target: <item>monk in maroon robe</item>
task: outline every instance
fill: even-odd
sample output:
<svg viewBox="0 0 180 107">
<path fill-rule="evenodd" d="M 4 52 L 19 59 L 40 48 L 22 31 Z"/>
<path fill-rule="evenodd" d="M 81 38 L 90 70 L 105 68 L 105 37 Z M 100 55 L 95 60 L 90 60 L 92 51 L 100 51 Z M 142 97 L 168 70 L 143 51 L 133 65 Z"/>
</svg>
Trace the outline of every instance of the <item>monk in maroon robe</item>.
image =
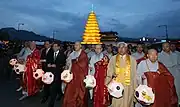
<svg viewBox="0 0 180 107">
<path fill-rule="evenodd" d="M 174 83 L 174 77 L 172 75 L 165 66 L 161 63 L 157 61 L 157 51 L 154 49 L 150 49 L 148 52 L 148 56 L 147 54 L 148 59 L 142 61 L 141 65 L 137 65 L 141 68 L 137 68 L 140 70 L 146 70 L 140 67 L 141 66 L 146 66 L 148 70 L 144 72 L 145 78 L 143 75 L 142 78 L 143 83 L 145 82 L 144 79 L 147 79 L 147 85 L 152 88 L 155 95 L 155 100 L 153 104 L 149 107 L 178 107 L 178 100 L 176 91 Z M 152 71 L 150 70 L 154 70 L 148 67 L 150 63 L 158 67 L 156 71 Z M 154 68 L 156 68 L 155 66 Z"/>
<path fill-rule="evenodd" d="M 105 79 L 107 72 L 107 68 L 109 60 L 107 56 L 103 56 L 105 57 L 101 60 L 95 63 L 95 72 L 94 76 L 96 80 L 96 87 L 94 88 L 93 97 L 94 95 L 93 99 L 94 98 L 93 100 L 94 104 L 93 102 L 93 107 L 108 107 L 109 104 L 110 106 L 110 99 L 109 94 L 107 88 L 105 84 Z"/>
<path fill-rule="evenodd" d="M 81 45 L 80 42 L 76 42 L 75 45 L 75 51 L 72 52 L 70 56 L 71 58 L 71 71 L 73 75 L 73 80 L 72 78 L 71 82 L 67 83 L 64 94 L 63 106 L 61 107 L 88 107 L 88 91 L 85 87 L 85 85 L 83 81 L 88 73 L 88 58 L 86 53 L 81 49 Z"/>
<path fill-rule="evenodd" d="M 145 75 L 147 79 L 148 86 L 152 88 L 155 94 L 155 101 L 153 105 L 150 107 L 178 107 L 178 98 L 177 96 L 175 87 L 174 82 L 174 78 L 170 72 L 168 70 L 163 64 L 159 62 L 159 71 L 157 72 L 145 72 Z"/>
<path fill-rule="evenodd" d="M 141 61 L 141 63 L 139 63 L 137 70 L 140 74 L 144 72 L 144 74 L 145 75 L 141 76 L 142 80 L 142 84 L 147 84 L 148 86 L 152 88 L 155 95 L 155 100 L 153 104 L 146 107 L 178 107 L 178 100 L 176 91 L 174 83 L 174 78 L 170 72 L 168 70 L 163 64 L 157 61 L 158 57 L 158 54 L 156 50 L 154 49 L 150 49 L 149 51 L 148 49 L 147 59 Z M 151 64 L 151 66 L 148 65 Z"/>
<path fill-rule="evenodd" d="M 33 72 L 37 69 L 40 59 L 40 53 L 38 49 L 36 49 L 36 45 L 33 41 L 31 44 L 33 46 L 30 46 L 32 51 L 33 52 L 29 55 L 28 55 L 26 64 L 26 68 L 24 76 L 24 81 L 26 85 L 27 93 L 28 96 L 32 96 L 36 94 L 39 90 L 39 88 L 37 80 L 35 80 L 33 76 Z"/>
</svg>

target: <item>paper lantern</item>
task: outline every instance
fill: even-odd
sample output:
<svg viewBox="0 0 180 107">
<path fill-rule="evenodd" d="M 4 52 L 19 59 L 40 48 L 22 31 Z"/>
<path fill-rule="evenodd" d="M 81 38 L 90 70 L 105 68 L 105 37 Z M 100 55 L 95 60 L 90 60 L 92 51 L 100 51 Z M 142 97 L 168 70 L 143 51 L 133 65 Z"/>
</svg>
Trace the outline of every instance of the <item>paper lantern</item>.
<svg viewBox="0 0 180 107">
<path fill-rule="evenodd" d="M 141 104 L 145 105 L 149 105 L 153 103 L 154 103 L 155 95 L 152 90 L 152 88 L 151 88 L 146 85 L 139 85 L 136 89 L 134 94 L 136 98 Z"/>
<path fill-rule="evenodd" d="M 13 69 L 16 73 L 17 74 L 23 73 L 25 70 L 25 65 L 17 63 L 17 64 L 14 65 Z"/>
<path fill-rule="evenodd" d="M 110 94 L 111 95 L 116 98 L 121 98 L 123 96 L 124 90 L 124 86 L 120 83 L 117 82 L 113 80 L 108 84 L 108 91 Z"/>
<path fill-rule="evenodd" d="M 96 78 L 95 80 L 94 76 L 90 75 L 87 75 L 85 79 L 84 78 L 85 87 L 91 89 L 95 87 L 96 85 Z"/>
<path fill-rule="evenodd" d="M 46 72 L 42 77 L 42 82 L 44 82 L 46 84 L 51 84 L 54 80 L 54 75 L 50 72 Z"/>
<path fill-rule="evenodd" d="M 61 80 L 66 81 L 64 82 L 69 83 L 73 78 L 73 74 L 69 72 L 71 71 L 69 70 L 64 70 L 61 74 Z"/>
<path fill-rule="evenodd" d="M 36 80 L 40 78 L 44 75 L 44 71 L 41 69 L 37 69 L 34 73 L 33 71 L 33 76 Z"/>
</svg>

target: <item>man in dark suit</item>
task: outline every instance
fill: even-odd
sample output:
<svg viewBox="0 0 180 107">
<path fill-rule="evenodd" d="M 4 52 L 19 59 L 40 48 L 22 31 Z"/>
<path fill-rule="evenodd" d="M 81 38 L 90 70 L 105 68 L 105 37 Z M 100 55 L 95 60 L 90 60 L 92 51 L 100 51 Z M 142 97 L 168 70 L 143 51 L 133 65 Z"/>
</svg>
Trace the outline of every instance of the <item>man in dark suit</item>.
<svg viewBox="0 0 180 107">
<path fill-rule="evenodd" d="M 52 48 L 51 49 L 51 45 L 49 41 L 46 41 L 44 44 L 44 49 L 42 49 L 41 54 L 41 60 L 40 61 L 42 66 L 42 70 L 45 72 L 48 72 L 47 67 L 47 63 L 46 60 L 47 62 L 47 58 L 49 55 L 50 57 L 53 52 L 54 52 Z M 41 103 L 45 103 L 47 101 L 48 97 L 50 94 L 49 87 L 51 86 L 47 84 L 43 84 L 44 86 L 43 91 L 43 95 L 41 101 Z"/>
<path fill-rule="evenodd" d="M 64 67 L 66 63 L 66 58 L 63 52 L 61 51 L 60 50 L 60 44 L 57 42 L 56 41 L 53 45 L 53 52 L 49 54 L 48 54 L 46 62 L 47 64 L 47 68 L 48 72 L 52 72 L 54 75 L 54 80 L 52 84 L 50 86 L 50 100 L 48 104 L 48 107 L 54 107 L 54 103 L 56 99 L 56 96 L 59 95 L 59 97 L 62 97 L 61 85 L 62 81 L 61 80 L 61 75 L 60 77 L 62 70 L 63 72 Z"/>
<path fill-rule="evenodd" d="M 41 61 L 43 71 L 47 72 L 46 71 L 46 67 L 47 68 L 46 64 L 46 60 L 48 53 L 52 53 L 53 51 L 51 47 L 51 45 L 49 41 L 47 41 L 44 43 L 44 47 L 41 52 L 41 58 L 39 59 L 41 59 L 40 63 Z"/>
</svg>

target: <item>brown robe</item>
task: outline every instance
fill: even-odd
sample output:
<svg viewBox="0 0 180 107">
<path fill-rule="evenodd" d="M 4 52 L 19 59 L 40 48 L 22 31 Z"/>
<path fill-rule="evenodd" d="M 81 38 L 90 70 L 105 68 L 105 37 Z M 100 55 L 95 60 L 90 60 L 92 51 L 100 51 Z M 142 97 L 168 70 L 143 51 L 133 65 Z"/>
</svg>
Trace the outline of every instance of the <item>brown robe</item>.
<svg viewBox="0 0 180 107">
<path fill-rule="evenodd" d="M 163 64 L 159 62 L 159 70 L 160 74 L 159 74 L 156 72 L 146 72 L 144 73 L 147 79 L 148 86 L 152 88 L 155 94 L 155 100 L 154 104 L 153 104 L 149 107 L 178 107 L 178 100 L 175 87 L 174 82 L 174 78 L 168 70 Z"/>
<path fill-rule="evenodd" d="M 112 98 L 112 107 L 133 107 L 134 103 L 132 102 L 137 100 L 135 99 L 134 95 L 134 91 L 137 87 L 136 70 L 137 63 L 135 59 L 134 58 L 130 56 L 131 71 L 130 72 L 131 76 L 130 77 L 130 85 L 124 85 L 124 93 L 123 97 L 118 99 L 114 98 Z M 116 55 L 114 56 L 110 59 L 110 61 L 108 65 L 107 74 L 105 82 L 106 85 L 108 85 L 112 79 L 115 73 L 116 65 Z M 123 60 L 119 61 L 121 62 L 120 65 L 124 65 L 126 66 Z"/>
<path fill-rule="evenodd" d="M 63 104 L 63 106 L 61 107 L 88 107 L 88 101 L 87 97 L 88 93 L 87 94 L 88 90 L 85 87 L 85 85 L 83 81 L 85 77 L 88 73 L 88 58 L 86 53 L 82 50 L 81 53 L 77 59 L 72 60 L 72 64 L 71 71 L 73 74 L 73 80 L 69 83 L 67 83 L 67 85 L 65 89 Z"/>
</svg>

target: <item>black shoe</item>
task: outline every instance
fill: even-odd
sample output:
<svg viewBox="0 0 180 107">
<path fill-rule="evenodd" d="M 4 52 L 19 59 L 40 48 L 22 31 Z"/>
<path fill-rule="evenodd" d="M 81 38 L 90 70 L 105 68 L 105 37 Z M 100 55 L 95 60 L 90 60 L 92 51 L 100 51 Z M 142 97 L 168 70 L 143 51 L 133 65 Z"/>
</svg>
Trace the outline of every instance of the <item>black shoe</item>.
<svg viewBox="0 0 180 107">
<path fill-rule="evenodd" d="M 58 95 L 56 99 L 56 101 L 60 101 L 62 97 L 63 96 Z"/>
<path fill-rule="evenodd" d="M 49 107 L 54 107 L 54 104 L 49 103 L 48 106 Z"/>
<path fill-rule="evenodd" d="M 41 100 L 41 104 L 46 103 L 46 102 L 48 98 L 42 98 Z"/>
</svg>

